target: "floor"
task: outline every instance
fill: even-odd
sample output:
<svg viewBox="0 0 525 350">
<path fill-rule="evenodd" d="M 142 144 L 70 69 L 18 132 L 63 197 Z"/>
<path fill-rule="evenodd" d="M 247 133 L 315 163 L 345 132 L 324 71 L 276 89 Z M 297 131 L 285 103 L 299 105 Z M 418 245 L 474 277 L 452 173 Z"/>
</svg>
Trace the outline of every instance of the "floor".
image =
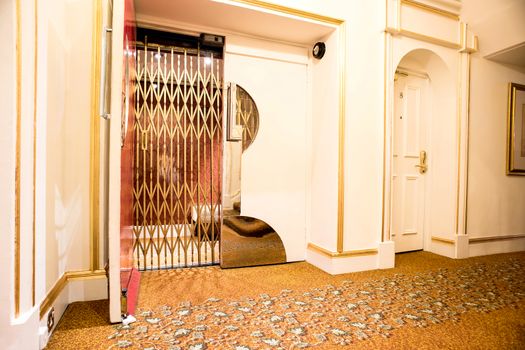
<svg viewBox="0 0 525 350">
<path fill-rule="evenodd" d="M 137 322 L 127 327 L 107 324 L 108 301 L 83 302 L 70 305 L 48 344 L 48 349 L 192 349 L 296 349 L 305 348 L 328 349 L 346 347 L 358 349 L 521 349 L 525 347 L 525 252 L 455 260 L 425 252 L 396 255 L 396 268 L 332 276 L 305 262 L 261 267 L 222 270 L 216 266 L 199 268 L 143 272 L 137 312 Z"/>
</svg>

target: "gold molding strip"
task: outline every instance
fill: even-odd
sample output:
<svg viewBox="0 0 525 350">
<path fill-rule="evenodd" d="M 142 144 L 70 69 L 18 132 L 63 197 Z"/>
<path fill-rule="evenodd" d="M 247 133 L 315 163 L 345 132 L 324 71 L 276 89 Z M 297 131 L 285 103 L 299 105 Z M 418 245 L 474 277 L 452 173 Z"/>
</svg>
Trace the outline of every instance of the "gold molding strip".
<svg viewBox="0 0 525 350">
<path fill-rule="evenodd" d="M 426 4 L 422 3 L 412 0 L 401 0 L 401 4 L 404 5 L 419 9 L 423 11 L 444 17 L 458 21 L 460 19 L 458 14 L 445 10 Z"/>
<path fill-rule="evenodd" d="M 353 250 L 338 252 L 333 252 L 321 247 L 316 245 L 312 243 L 308 243 L 308 249 L 310 249 L 331 258 L 341 258 L 355 256 L 372 255 L 376 255 L 379 251 L 375 248 L 367 249 Z"/>
<path fill-rule="evenodd" d="M 469 165 L 470 157 L 469 159 L 470 149 L 469 143 L 470 141 L 470 120 L 471 82 L 471 56 L 469 53 L 468 58 L 468 68 L 467 91 L 467 101 L 466 99 L 467 107 L 467 112 L 466 145 L 466 149 L 465 172 L 465 192 L 464 196 L 465 200 L 464 217 L 464 229 L 463 234 L 468 234 L 468 198 L 469 180 L 468 176 L 469 172 Z"/>
<path fill-rule="evenodd" d="M 32 242 L 32 307 L 36 304 L 36 251 L 36 166 L 37 136 L 37 88 L 38 66 L 38 0 L 34 0 L 34 53 L 34 91 L 33 130 L 33 205 Z"/>
<path fill-rule="evenodd" d="M 325 23 L 335 25 L 340 25 L 344 23 L 344 20 L 334 18 L 317 14 L 310 12 L 296 9 L 285 6 L 279 5 L 258 0 L 231 0 L 231 2 L 253 6 L 268 10 L 295 16 Z"/>
<path fill-rule="evenodd" d="M 63 290 L 67 283 L 67 278 L 66 274 L 63 274 L 51 289 L 42 302 L 40 306 L 40 319 L 42 319 L 45 314 L 51 306 L 61 292 Z"/>
<path fill-rule="evenodd" d="M 21 144 L 21 109 L 22 105 L 21 100 L 21 93 L 22 75 L 21 77 L 22 62 L 21 53 L 22 49 L 21 44 L 22 40 L 21 25 L 21 0 L 17 0 L 16 3 L 16 82 L 17 86 L 16 99 L 17 116 L 16 127 L 16 155 L 15 178 L 15 216 L 14 259 L 15 270 L 14 273 L 14 287 L 15 317 L 18 317 L 20 310 L 20 242 L 21 235 L 20 228 L 20 204 L 21 200 L 20 196 L 21 192 L 20 190 Z"/>
<path fill-rule="evenodd" d="M 100 246 L 99 216 L 100 204 L 99 200 L 100 182 L 100 118 L 98 113 L 99 109 L 99 90 L 101 50 L 102 9 L 101 0 L 97 0 L 93 2 L 93 10 L 92 51 L 92 64 L 91 69 L 92 73 L 91 88 L 91 132 L 90 139 L 91 143 L 90 148 L 90 227 L 90 268 L 92 272 L 98 270 L 100 256 L 99 252 Z"/>
<path fill-rule="evenodd" d="M 442 243 L 455 245 L 455 240 L 444 238 L 436 236 L 431 236 L 431 240 L 434 241 L 440 242 Z"/>
<path fill-rule="evenodd" d="M 462 58 L 461 53 L 459 53 L 457 77 L 457 84 L 456 89 L 457 98 L 456 107 L 457 111 L 456 115 L 457 141 L 457 171 L 456 198 L 455 229 L 455 234 L 458 235 L 459 233 L 460 196 L 461 182 L 461 155 L 462 119 L 462 84 L 463 62 Z"/>
<path fill-rule="evenodd" d="M 344 165 L 345 130 L 346 104 L 346 39 L 346 26 L 343 22 L 339 27 L 339 40 L 340 44 L 339 59 L 339 133 L 338 160 L 338 207 L 337 236 L 337 249 L 338 253 L 343 252 L 344 248 Z"/>
<path fill-rule="evenodd" d="M 387 92 L 388 88 L 387 69 L 387 40 L 388 33 L 384 31 L 384 54 L 383 61 L 384 59 L 383 94 L 383 160 L 383 172 L 382 195 L 382 205 L 381 238 L 381 242 L 385 242 L 385 215 L 386 205 L 385 201 L 386 197 L 386 181 L 387 145 Z M 388 17 L 388 2 L 386 6 Z M 386 18 L 385 23 L 388 23 L 388 18 Z M 389 207 L 391 202 L 389 198 Z M 388 228 L 389 235 L 390 237 L 390 231 Z"/>
<path fill-rule="evenodd" d="M 101 270 L 93 271 L 87 270 L 85 271 L 69 271 L 64 273 L 55 284 L 48 293 L 40 305 L 40 319 L 42 319 L 46 313 L 66 286 L 69 281 L 76 280 L 82 280 L 99 279 L 106 276 L 106 270 Z"/>
<path fill-rule="evenodd" d="M 101 270 L 97 270 L 93 271 L 87 270 L 73 271 L 69 271 L 65 273 L 68 281 L 73 280 L 98 279 L 107 276 L 106 272 L 107 271 L 103 269 Z"/>
<path fill-rule="evenodd" d="M 525 234 L 516 234 L 514 235 L 495 236 L 483 237 L 477 237 L 469 238 L 469 244 L 476 243 L 483 243 L 497 241 L 505 240 L 520 239 L 525 239 Z"/>
<path fill-rule="evenodd" d="M 456 49 L 460 49 L 461 45 L 457 43 L 441 39 L 410 31 L 403 29 L 397 30 L 389 27 L 389 28 L 384 29 L 389 33 L 393 35 L 402 35 L 414 39 L 419 40 L 438 45 L 450 48 Z"/>
</svg>

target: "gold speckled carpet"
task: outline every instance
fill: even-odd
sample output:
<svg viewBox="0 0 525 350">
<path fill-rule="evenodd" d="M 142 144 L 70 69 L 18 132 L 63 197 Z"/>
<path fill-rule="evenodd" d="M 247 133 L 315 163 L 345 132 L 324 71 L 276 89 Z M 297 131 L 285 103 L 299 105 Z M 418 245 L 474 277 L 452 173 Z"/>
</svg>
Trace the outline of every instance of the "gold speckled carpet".
<svg viewBox="0 0 525 350">
<path fill-rule="evenodd" d="M 137 322 L 129 326 L 107 324 L 107 301 L 82 302 L 70 305 L 50 340 L 47 349 L 192 349 L 298 349 L 305 348 L 328 349 L 345 347 L 359 349 L 525 349 L 525 252 L 455 260 L 423 252 L 396 255 L 396 268 L 332 276 L 306 263 L 298 263 L 261 267 L 225 270 L 215 267 L 158 271 L 143 273 L 137 312 Z"/>
</svg>

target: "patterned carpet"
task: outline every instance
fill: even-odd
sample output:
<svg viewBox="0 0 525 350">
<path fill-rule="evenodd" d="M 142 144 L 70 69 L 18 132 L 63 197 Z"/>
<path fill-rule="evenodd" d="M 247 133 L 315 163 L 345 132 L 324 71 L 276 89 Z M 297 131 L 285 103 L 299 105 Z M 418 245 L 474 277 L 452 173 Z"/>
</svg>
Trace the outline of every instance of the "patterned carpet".
<svg viewBox="0 0 525 350">
<path fill-rule="evenodd" d="M 69 344 L 74 344 L 76 349 L 167 349 L 171 350 L 230 349 L 240 350 L 259 349 L 298 349 L 307 348 L 328 349 L 349 346 L 357 348 L 482 348 L 520 348 L 525 345 L 525 253 L 511 254 L 461 260 L 452 260 L 428 253 L 421 252 L 396 256 L 396 269 L 331 276 L 305 263 L 231 270 L 221 270 L 217 266 L 190 270 L 162 271 L 143 274 L 137 317 L 138 321 L 130 326 L 109 326 L 97 321 L 86 327 L 85 318 L 95 319 L 104 317 L 106 302 L 80 303 L 70 306 L 48 345 L 48 349 L 68 349 Z M 464 342 L 470 333 L 476 335 L 482 322 L 490 322 L 495 333 L 486 330 L 471 342 Z M 457 337 L 453 343 L 428 342 L 424 339 L 434 332 L 434 337 Z M 464 330 L 465 338 L 454 334 L 454 330 Z M 443 329 L 453 329 L 447 333 L 443 334 Z"/>
</svg>

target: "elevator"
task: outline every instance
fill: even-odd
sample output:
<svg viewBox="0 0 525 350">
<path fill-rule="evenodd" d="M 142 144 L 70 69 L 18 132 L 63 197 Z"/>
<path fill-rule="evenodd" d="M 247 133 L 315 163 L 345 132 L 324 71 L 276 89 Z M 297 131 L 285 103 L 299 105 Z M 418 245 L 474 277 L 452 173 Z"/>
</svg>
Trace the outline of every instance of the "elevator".
<svg viewBox="0 0 525 350">
<path fill-rule="evenodd" d="M 337 201 L 323 198 L 337 198 L 337 182 L 323 177 L 319 170 L 332 174 L 337 171 L 337 153 L 323 150 L 337 148 L 337 137 L 324 138 L 329 134 L 337 135 L 338 117 L 337 97 L 337 70 L 338 36 L 333 25 L 282 16 L 208 0 L 155 1 L 136 1 L 136 36 L 125 34 L 122 43 L 124 64 L 112 73 L 112 110 L 121 105 L 120 120 L 112 120 L 110 140 L 114 143 L 118 121 L 120 153 L 111 144 L 109 168 L 113 161 L 120 161 L 119 176 L 109 177 L 109 203 L 110 261 L 118 245 L 111 246 L 112 208 L 119 208 L 121 292 L 128 289 L 131 279 L 128 272 L 197 267 L 216 264 L 223 268 L 265 265 L 306 260 L 308 231 L 335 221 L 322 218 Z M 310 51 L 313 44 L 320 40 L 328 42 L 328 50 L 323 61 L 313 61 Z M 120 206 L 114 204 L 111 188 L 120 188 Z M 110 264 L 110 295 L 117 295 L 111 281 L 116 278 Z M 118 309 L 110 297 L 110 309 L 113 320 Z M 322 160 L 327 166 L 312 168 L 312 161 Z M 332 77 L 325 84 L 320 76 Z M 313 98 L 313 94 L 323 94 L 323 99 Z M 288 30 L 274 30 L 280 25 Z"/>
<path fill-rule="evenodd" d="M 133 143 L 132 170 L 133 253 L 134 265 L 141 270 L 197 266 L 218 263 L 221 207 L 222 151 L 222 110 L 223 70 L 222 45 L 210 46 L 200 37 L 185 36 L 148 29 L 138 28 L 136 47 L 136 71 L 134 89 L 134 120 L 132 124 Z"/>
</svg>

